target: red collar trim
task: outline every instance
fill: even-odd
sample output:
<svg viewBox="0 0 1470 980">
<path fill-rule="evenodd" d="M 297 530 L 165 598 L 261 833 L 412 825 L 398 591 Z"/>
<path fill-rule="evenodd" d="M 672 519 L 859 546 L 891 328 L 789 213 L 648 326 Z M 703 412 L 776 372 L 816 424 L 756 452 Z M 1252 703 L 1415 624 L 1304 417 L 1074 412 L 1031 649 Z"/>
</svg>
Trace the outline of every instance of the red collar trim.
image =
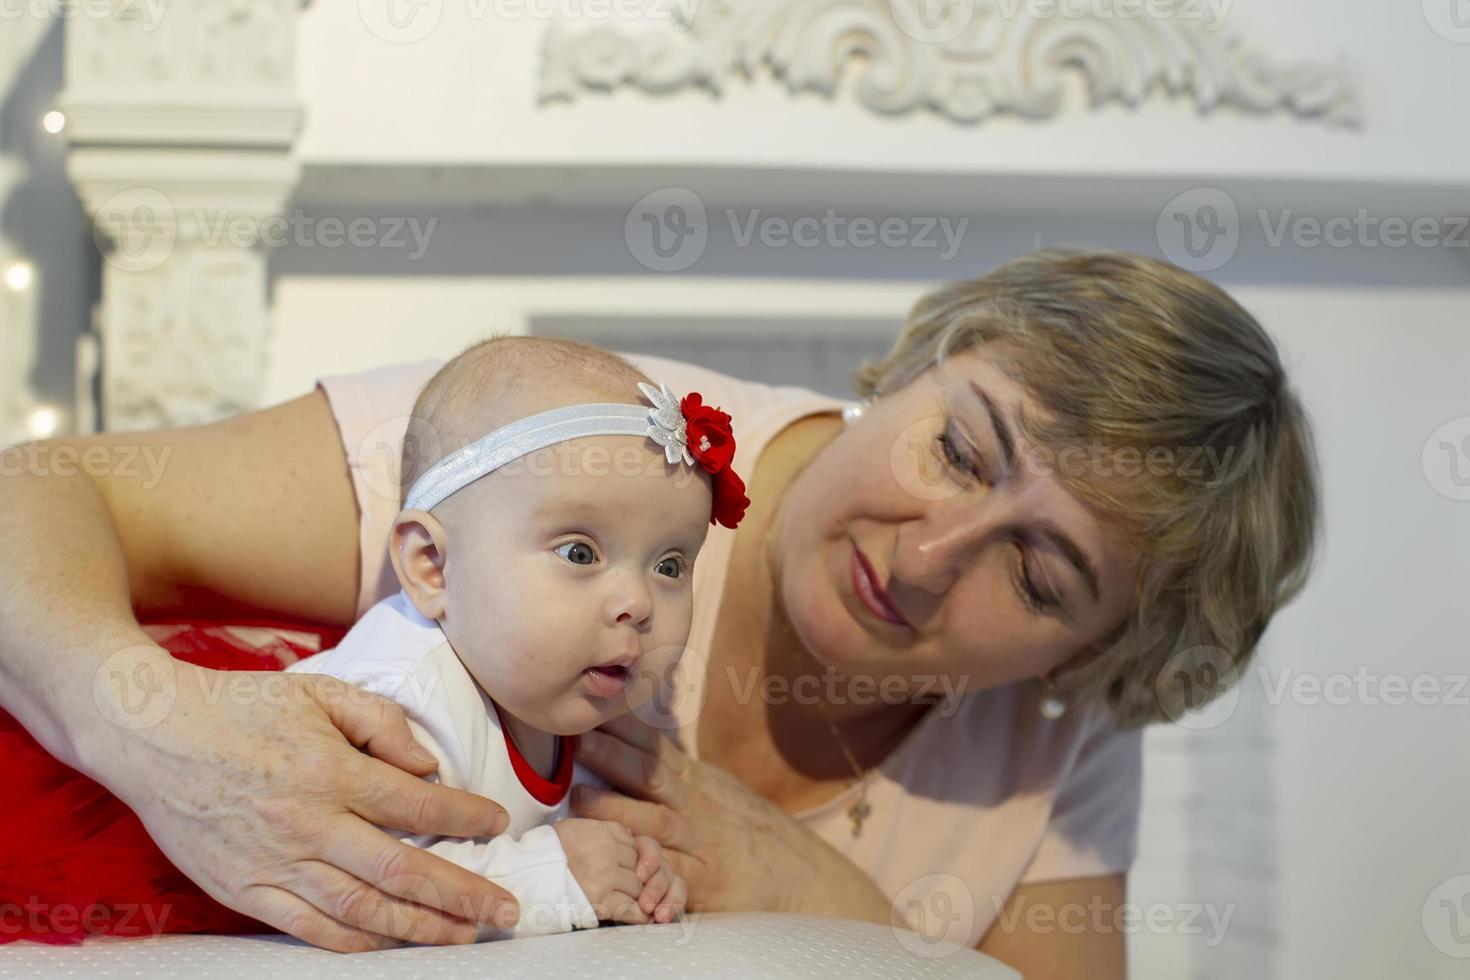
<svg viewBox="0 0 1470 980">
<path fill-rule="evenodd" d="M 550 780 L 542 776 L 524 757 L 516 745 L 509 729 L 500 717 L 502 732 L 508 755 L 514 771 L 523 788 L 542 805 L 555 806 L 561 803 L 571 786 L 574 758 L 578 741 L 578 736 L 558 737 L 556 772 Z M 497 717 L 501 716 L 496 705 Z"/>
</svg>

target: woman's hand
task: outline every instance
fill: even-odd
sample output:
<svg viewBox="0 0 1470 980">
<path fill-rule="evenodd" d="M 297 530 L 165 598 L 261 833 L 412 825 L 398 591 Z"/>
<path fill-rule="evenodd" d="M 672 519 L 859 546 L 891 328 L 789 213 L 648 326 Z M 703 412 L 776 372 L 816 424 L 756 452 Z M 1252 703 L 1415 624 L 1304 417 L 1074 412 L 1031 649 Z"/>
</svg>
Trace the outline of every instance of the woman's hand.
<svg viewBox="0 0 1470 980">
<path fill-rule="evenodd" d="M 759 910 L 824 915 L 841 915 L 889 923 L 890 904 L 866 875 L 776 805 L 752 792 L 727 770 L 689 758 L 658 731 L 628 714 L 581 736 L 577 760 L 627 796 L 586 786 L 573 787 L 572 811 L 583 817 L 620 822 L 634 833 L 650 836 L 661 844 L 675 872 L 687 881 L 689 911 Z"/>
<path fill-rule="evenodd" d="M 172 862 L 219 902 L 316 945 L 343 952 L 395 946 L 394 940 L 427 943 L 473 943 L 477 930 L 471 920 L 508 929 L 518 914 L 513 897 L 486 879 L 392 837 L 373 824 L 419 833 L 469 837 L 502 832 L 509 818 L 490 800 L 422 780 L 438 763 L 414 741 L 399 705 L 323 675 L 211 671 L 139 649 L 141 659 L 111 682 L 101 673 L 95 695 L 102 715 L 130 729 L 104 737 L 109 721 L 103 720 L 91 740 L 87 770 L 107 774 L 107 786 L 132 808 Z M 168 692 L 169 701 L 143 724 L 117 713 L 123 705 L 137 720 L 138 691 L 127 686 L 145 665 L 151 690 Z"/>
</svg>

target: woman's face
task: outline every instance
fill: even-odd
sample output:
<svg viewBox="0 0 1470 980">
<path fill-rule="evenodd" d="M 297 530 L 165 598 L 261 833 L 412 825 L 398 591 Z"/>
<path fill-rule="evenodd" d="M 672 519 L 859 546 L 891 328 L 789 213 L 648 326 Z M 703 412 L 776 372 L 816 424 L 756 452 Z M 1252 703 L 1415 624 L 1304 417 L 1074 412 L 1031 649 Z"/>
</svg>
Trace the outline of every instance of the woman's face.
<svg viewBox="0 0 1470 980">
<path fill-rule="evenodd" d="M 846 427 L 794 480 L 777 518 L 777 581 L 785 611 L 803 644 L 818 660 L 846 676 L 904 677 L 908 688 L 947 680 L 952 690 L 973 691 L 1044 674 L 1082 653 L 1121 624 L 1133 601 L 1137 551 L 1109 538 L 1095 516 L 1043 466 L 1025 465 L 1031 458 L 1017 422 L 1019 413 L 1038 413 L 1041 407 L 979 347 L 968 350 L 870 405 L 860 420 Z M 903 621 L 874 610 L 884 602 L 868 585 L 874 579 Z"/>
</svg>

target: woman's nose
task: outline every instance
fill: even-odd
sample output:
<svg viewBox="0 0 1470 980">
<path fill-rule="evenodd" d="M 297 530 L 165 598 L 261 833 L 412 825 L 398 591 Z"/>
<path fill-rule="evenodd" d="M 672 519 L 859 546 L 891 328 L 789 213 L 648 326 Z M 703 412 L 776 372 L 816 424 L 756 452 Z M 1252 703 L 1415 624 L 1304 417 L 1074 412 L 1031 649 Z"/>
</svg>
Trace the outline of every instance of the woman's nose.
<svg viewBox="0 0 1470 980">
<path fill-rule="evenodd" d="M 986 542 L 998 527 L 992 509 L 980 504 L 963 508 L 937 508 L 921 519 L 902 524 L 897 535 L 891 573 L 898 581 L 937 595 L 945 594 L 964 569 L 973 565 Z"/>
</svg>

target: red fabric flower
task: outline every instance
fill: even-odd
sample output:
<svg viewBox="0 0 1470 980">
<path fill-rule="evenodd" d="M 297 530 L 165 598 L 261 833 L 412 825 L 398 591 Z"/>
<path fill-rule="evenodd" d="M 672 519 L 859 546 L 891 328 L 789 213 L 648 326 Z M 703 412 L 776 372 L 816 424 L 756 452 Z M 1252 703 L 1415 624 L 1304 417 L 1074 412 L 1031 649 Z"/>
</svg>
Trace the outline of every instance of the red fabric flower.
<svg viewBox="0 0 1470 980">
<path fill-rule="evenodd" d="M 737 526 L 750 502 L 746 496 L 744 483 L 731 467 L 736 449 L 730 416 L 717 408 L 704 405 L 700 393 L 692 392 L 682 399 L 680 407 L 685 419 L 687 446 L 691 455 L 702 468 L 714 477 L 714 496 L 711 521 L 733 529 Z"/>
<path fill-rule="evenodd" d="M 737 527 L 750 503 L 745 493 L 745 485 L 739 476 L 729 467 L 716 474 L 711 523 L 719 523 L 732 529 Z"/>
<path fill-rule="evenodd" d="M 731 463 L 735 448 L 730 416 L 717 408 L 703 405 L 700 393 L 692 393 L 682 398 L 681 407 L 686 423 L 687 442 L 691 454 L 708 473 L 717 474 Z"/>
</svg>

